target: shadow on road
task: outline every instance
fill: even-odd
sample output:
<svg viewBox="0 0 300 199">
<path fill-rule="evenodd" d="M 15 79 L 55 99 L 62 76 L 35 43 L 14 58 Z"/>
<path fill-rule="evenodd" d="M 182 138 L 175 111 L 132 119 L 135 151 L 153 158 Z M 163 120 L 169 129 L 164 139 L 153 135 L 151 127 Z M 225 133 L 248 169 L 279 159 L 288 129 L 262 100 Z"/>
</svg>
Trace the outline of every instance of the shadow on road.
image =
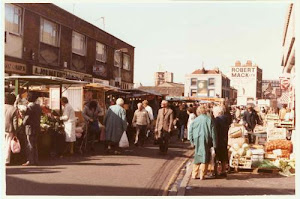
<svg viewBox="0 0 300 199">
<path fill-rule="evenodd" d="M 189 187 L 189 190 L 186 191 L 186 195 L 189 196 L 210 196 L 231 195 L 294 195 L 296 190 L 292 189 L 284 189 L 264 188 L 260 188 L 240 187 Z"/>
<path fill-rule="evenodd" d="M 79 184 L 71 183 L 73 184 L 53 184 L 39 183 L 22 179 L 19 179 L 11 176 L 7 176 L 6 180 L 8 184 L 12 184 L 15 186 L 8 186 L 6 189 L 6 194 L 9 195 L 49 195 L 51 192 L 51 195 L 72 196 L 78 195 L 83 196 L 109 196 L 107 195 L 114 196 L 141 196 L 145 195 L 152 196 L 157 196 L 162 194 L 162 190 L 158 189 L 152 189 L 133 187 L 126 187 L 110 186 L 98 186 Z M 101 179 L 99 179 L 99 184 L 101 184 Z M 38 189 L 33 189 L 33 187 L 38 187 Z"/>
</svg>

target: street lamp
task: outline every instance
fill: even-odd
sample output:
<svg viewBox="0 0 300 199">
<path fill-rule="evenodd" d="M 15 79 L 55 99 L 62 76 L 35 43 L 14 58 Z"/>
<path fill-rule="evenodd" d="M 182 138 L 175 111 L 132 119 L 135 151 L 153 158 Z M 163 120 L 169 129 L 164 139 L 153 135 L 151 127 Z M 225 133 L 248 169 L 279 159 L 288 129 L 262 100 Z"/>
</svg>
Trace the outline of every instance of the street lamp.
<svg viewBox="0 0 300 199">
<path fill-rule="evenodd" d="M 119 69 L 119 72 L 118 77 L 119 75 L 118 80 L 116 77 L 115 82 L 116 80 L 116 78 L 119 83 L 119 87 L 121 87 L 121 67 L 122 67 L 120 64 L 118 71 Z M 123 53 L 128 53 L 128 49 L 126 48 L 123 48 L 115 50 L 115 52 L 120 53 L 118 52 Z"/>
</svg>

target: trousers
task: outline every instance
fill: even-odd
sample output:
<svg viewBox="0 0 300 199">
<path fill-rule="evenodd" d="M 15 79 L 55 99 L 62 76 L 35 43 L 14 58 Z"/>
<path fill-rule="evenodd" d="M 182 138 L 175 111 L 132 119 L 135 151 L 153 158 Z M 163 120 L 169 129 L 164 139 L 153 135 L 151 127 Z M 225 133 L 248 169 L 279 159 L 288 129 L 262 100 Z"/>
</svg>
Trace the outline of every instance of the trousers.
<svg viewBox="0 0 300 199">
<path fill-rule="evenodd" d="M 168 149 L 170 134 L 169 132 L 162 130 L 161 134 L 160 132 L 160 137 L 158 139 L 159 147 L 161 152 L 167 153 Z"/>
<path fill-rule="evenodd" d="M 194 179 L 198 178 L 203 179 L 204 179 L 204 177 L 206 173 L 208 168 L 208 164 L 193 164 L 192 177 Z"/>
<path fill-rule="evenodd" d="M 136 133 L 135 140 L 135 144 L 137 143 L 141 145 L 142 147 L 144 144 L 144 143 L 146 135 L 147 125 L 136 125 Z"/>
<path fill-rule="evenodd" d="M 32 134 L 30 135 L 26 135 L 26 157 L 28 162 L 29 160 L 30 164 L 37 164 L 38 162 L 38 157 L 37 140 L 37 136 L 36 134 Z"/>
<path fill-rule="evenodd" d="M 13 137 L 13 133 L 5 132 L 5 160 L 8 165 L 10 163 L 11 155 L 11 149 L 10 145 L 11 146 L 10 144 Z"/>
</svg>

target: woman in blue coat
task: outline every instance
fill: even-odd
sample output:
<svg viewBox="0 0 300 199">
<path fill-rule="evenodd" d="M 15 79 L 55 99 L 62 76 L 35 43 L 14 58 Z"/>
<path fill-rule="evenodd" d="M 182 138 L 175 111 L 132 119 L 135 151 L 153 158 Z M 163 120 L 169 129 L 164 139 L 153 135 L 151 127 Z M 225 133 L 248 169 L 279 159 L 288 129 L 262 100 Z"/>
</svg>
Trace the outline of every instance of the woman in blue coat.
<svg viewBox="0 0 300 199">
<path fill-rule="evenodd" d="M 211 158 L 211 152 L 210 154 L 211 147 L 216 147 L 216 137 L 215 128 L 212 119 L 205 113 L 207 112 L 205 106 L 202 106 L 198 107 L 197 112 L 198 117 L 194 120 L 189 129 L 189 135 L 191 143 L 195 146 L 194 165 L 193 164 L 192 178 L 194 179 L 199 178 L 203 180 L 209 163 Z"/>
</svg>

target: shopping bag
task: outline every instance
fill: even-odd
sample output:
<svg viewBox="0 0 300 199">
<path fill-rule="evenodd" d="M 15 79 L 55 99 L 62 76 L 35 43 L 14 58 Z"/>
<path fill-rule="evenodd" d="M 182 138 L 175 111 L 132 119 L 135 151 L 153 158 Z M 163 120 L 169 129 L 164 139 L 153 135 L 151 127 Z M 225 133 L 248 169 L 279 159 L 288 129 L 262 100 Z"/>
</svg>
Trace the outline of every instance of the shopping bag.
<svg viewBox="0 0 300 199">
<path fill-rule="evenodd" d="M 129 147 L 129 143 L 126 133 L 126 131 L 124 131 L 119 143 L 119 147 L 121 148 L 125 148 Z"/>
<path fill-rule="evenodd" d="M 21 149 L 21 146 L 19 141 L 17 137 L 15 135 L 11 141 L 10 145 L 12 153 L 20 153 Z"/>
</svg>

